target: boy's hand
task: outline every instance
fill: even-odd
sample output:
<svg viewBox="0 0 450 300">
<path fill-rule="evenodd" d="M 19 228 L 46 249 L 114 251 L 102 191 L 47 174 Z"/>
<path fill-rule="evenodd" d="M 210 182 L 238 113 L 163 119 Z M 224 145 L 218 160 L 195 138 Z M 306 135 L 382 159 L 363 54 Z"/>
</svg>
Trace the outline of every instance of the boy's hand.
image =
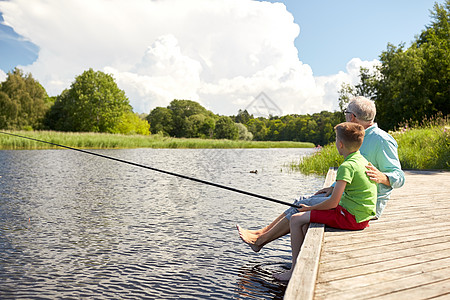
<svg viewBox="0 0 450 300">
<path fill-rule="evenodd" d="M 300 212 L 304 212 L 312 210 L 310 208 L 310 206 L 304 204 L 300 204 L 300 206 L 302 206 L 301 208 L 297 208 L 298 211 Z"/>
<path fill-rule="evenodd" d="M 330 187 L 323 188 L 315 193 L 314 195 L 322 194 L 326 194 L 323 196 L 327 197 L 332 193 L 334 188 L 330 186 Z"/>
</svg>

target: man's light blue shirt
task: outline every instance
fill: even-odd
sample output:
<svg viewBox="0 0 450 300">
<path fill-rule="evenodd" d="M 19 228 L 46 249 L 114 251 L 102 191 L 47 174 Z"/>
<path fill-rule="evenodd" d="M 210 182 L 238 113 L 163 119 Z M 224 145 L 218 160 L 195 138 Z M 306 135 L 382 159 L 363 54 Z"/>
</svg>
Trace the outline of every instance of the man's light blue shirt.
<svg viewBox="0 0 450 300">
<path fill-rule="evenodd" d="M 379 170 L 383 173 L 388 176 L 391 187 L 389 187 L 383 184 L 378 184 L 377 203 L 377 217 L 380 216 L 390 197 L 393 188 L 398 188 L 402 187 L 405 181 L 404 171 L 402 171 L 397 151 L 398 147 L 397 143 L 391 135 L 380 129 L 376 123 L 366 129 L 364 139 L 360 150 L 361 154 Z"/>
</svg>

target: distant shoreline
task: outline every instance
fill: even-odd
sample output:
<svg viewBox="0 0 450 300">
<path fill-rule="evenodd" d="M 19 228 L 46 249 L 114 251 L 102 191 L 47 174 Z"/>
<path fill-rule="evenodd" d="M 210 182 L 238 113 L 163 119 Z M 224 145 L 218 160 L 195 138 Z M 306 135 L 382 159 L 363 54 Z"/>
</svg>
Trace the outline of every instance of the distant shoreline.
<svg viewBox="0 0 450 300">
<path fill-rule="evenodd" d="M 182 149 L 225 149 L 248 148 L 312 148 L 316 146 L 312 143 L 306 142 L 278 141 L 254 141 L 232 140 L 198 139 L 200 138 L 177 138 L 167 137 L 157 134 L 147 136 L 141 135 L 128 135 L 101 133 L 83 133 L 69 132 L 47 131 L 4 131 L 11 133 L 66 146 L 84 149 L 120 149 L 143 148 Z M 59 147 L 50 145 L 4 134 L 0 134 L 0 150 L 27 150 L 50 149 L 62 149 Z"/>
</svg>

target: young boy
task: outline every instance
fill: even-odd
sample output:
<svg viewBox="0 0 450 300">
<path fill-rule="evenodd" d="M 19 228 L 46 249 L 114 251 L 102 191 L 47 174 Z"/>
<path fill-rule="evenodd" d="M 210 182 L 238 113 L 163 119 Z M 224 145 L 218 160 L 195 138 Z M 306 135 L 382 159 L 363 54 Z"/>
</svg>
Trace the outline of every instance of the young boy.
<svg viewBox="0 0 450 300">
<path fill-rule="evenodd" d="M 279 280 L 286 281 L 290 279 L 293 270 L 304 239 L 305 234 L 302 228 L 305 224 L 312 222 L 317 223 L 322 223 L 331 227 L 349 230 L 361 230 L 368 226 L 369 220 L 375 216 L 377 196 L 377 188 L 376 183 L 370 181 L 366 173 L 366 166 L 369 162 L 360 154 L 359 149 L 363 141 L 365 131 L 363 126 L 355 123 L 345 122 L 335 126 L 336 138 L 336 146 L 340 155 L 344 156 L 344 161 L 337 170 L 336 183 L 331 197 L 327 200 L 319 204 L 312 206 L 301 205 L 304 207 L 298 209 L 299 213 L 293 215 L 290 221 L 290 225 L 292 256 L 292 266 L 290 270 L 284 273 L 274 274 L 274 277 Z"/>
</svg>

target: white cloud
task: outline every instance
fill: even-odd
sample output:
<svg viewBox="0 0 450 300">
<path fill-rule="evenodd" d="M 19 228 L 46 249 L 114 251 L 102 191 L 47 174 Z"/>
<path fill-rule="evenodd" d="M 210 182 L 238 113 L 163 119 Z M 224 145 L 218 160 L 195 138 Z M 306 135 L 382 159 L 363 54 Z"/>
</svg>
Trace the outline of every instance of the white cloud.
<svg viewBox="0 0 450 300">
<path fill-rule="evenodd" d="M 5 72 L 4 71 L 0 69 L 0 82 L 1 82 L 5 81 L 7 76 Z"/>
<path fill-rule="evenodd" d="M 283 112 L 303 114 L 337 109 L 337 93 L 342 81 L 354 82 L 358 74 L 360 65 L 369 65 L 374 63 L 353 59 L 347 64 L 347 72 L 325 77 L 314 77 L 311 68 L 299 60 L 294 41 L 299 34 L 299 27 L 283 4 L 244 0 L 164 0 L 160 1 L 134 0 L 125 1 L 117 0 L 12 0 L 5 2 L 0 0 L 0 6 L 5 22 L 40 48 L 39 57 L 31 66 L 21 67 L 40 81 L 50 95 L 56 95 L 69 86 L 76 76 L 89 68 L 104 71 L 113 75 L 120 88 L 125 91 L 135 111 L 147 113 L 156 106 L 167 106 L 172 99 L 189 99 L 197 101 L 216 113 L 227 115 L 236 114 L 239 109 L 246 108 L 260 92 L 264 91 Z"/>
<path fill-rule="evenodd" d="M 347 63 L 346 68 L 346 72 L 340 72 L 334 75 L 326 76 L 315 77 L 316 83 L 320 92 L 320 95 L 317 100 L 322 102 L 324 109 L 329 111 L 338 110 L 338 92 L 341 87 L 342 83 L 348 83 L 354 85 L 356 85 L 359 81 L 360 68 L 362 67 L 371 70 L 380 63 L 378 60 L 367 61 L 363 61 L 358 58 L 353 58 Z"/>
</svg>

